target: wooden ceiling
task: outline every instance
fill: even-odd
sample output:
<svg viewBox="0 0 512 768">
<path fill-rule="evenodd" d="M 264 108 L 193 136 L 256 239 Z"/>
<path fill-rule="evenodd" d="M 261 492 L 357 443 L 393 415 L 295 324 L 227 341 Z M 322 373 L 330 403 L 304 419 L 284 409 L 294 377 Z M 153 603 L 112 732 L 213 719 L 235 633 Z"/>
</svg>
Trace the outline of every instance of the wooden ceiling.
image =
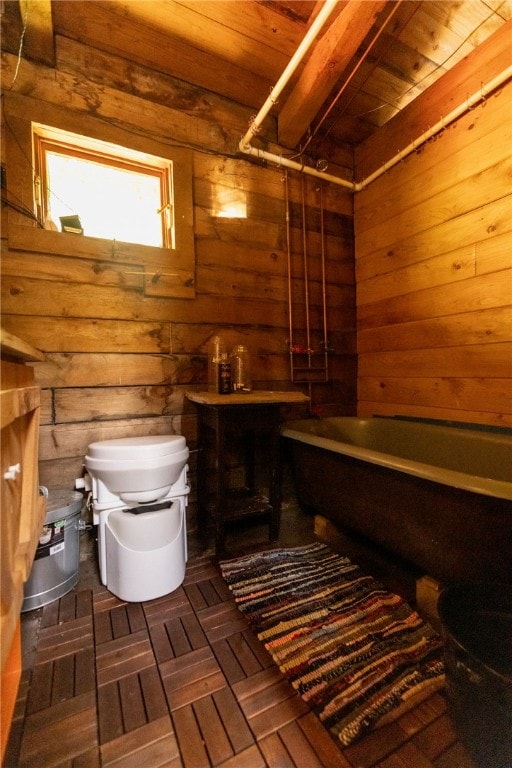
<svg viewBox="0 0 512 768">
<path fill-rule="evenodd" d="M 322 143 L 358 145 L 512 18 L 512 0 L 339 0 L 307 55 L 272 110 L 277 119 L 277 141 L 287 149 L 320 151 Z M 25 55 L 49 61 L 59 38 L 69 38 L 170 76 L 258 111 L 273 89 L 324 2 L 312 0 L 20 0 L 19 19 L 26 18 Z"/>
</svg>

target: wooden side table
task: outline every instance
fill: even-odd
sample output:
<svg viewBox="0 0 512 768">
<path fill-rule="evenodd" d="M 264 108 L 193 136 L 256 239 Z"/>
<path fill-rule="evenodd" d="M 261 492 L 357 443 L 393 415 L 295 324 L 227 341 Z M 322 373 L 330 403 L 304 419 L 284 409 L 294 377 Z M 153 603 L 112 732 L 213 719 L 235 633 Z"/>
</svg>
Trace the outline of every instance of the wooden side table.
<svg viewBox="0 0 512 768">
<path fill-rule="evenodd" d="M 198 411 L 198 440 L 199 444 L 197 480 L 198 496 L 198 519 L 200 524 L 206 524 L 209 513 L 213 516 L 215 531 L 215 554 L 220 557 L 225 551 L 226 524 L 233 521 L 254 518 L 268 518 L 270 542 L 277 540 L 279 533 L 281 505 L 280 416 L 280 405 L 286 403 L 307 403 L 309 398 L 299 392 L 278 392 L 256 391 L 251 393 L 223 395 L 207 392 L 188 392 L 187 397 L 196 404 Z M 234 489 L 229 487 L 229 474 L 226 462 L 228 447 L 242 438 L 244 446 L 244 485 Z M 267 494 L 261 493 L 256 486 L 255 465 L 255 448 L 258 435 L 266 439 L 267 460 L 269 469 L 266 485 Z M 208 503 L 208 451 L 213 449 L 215 470 L 214 475 L 213 504 L 210 511 Z"/>
</svg>

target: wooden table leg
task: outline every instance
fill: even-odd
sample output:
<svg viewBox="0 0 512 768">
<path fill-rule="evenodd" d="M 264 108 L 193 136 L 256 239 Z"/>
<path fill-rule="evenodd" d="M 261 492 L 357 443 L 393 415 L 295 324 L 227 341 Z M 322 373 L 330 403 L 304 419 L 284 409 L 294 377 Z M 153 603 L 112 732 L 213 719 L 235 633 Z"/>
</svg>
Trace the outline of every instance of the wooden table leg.
<svg viewBox="0 0 512 768">
<path fill-rule="evenodd" d="M 207 471 L 208 460 L 207 455 L 207 429 L 199 413 L 198 424 L 198 445 L 197 468 L 197 493 L 198 515 L 198 526 L 201 532 L 205 530 L 208 523 L 208 494 Z"/>
<path fill-rule="evenodd" d="M 281 482 L 282 478 L 281 463 L 281 451 L 279 421 L 279 408 L 274 408 L 274 425 L 270 437 L 269 451 L 270 455 L 269 500 L 272 509 L 271 513 L 269 539 L 273 542 L 277 540 L 279 535 L 281 512 Z"/>
<path fill-rule="evenodd" d="M 216 411 L 215 428 L 215 458 L 216 462 L 215 487 L 215 508 L 214 512 L 215 528 L 215 553 L 217 557 L 225 551 L 225 508 L 227 491 L 226 486 L 226 457 L 225 436 L 226 430 L 225 425 L 224 412 L 221 408 Z"/>
</svg>

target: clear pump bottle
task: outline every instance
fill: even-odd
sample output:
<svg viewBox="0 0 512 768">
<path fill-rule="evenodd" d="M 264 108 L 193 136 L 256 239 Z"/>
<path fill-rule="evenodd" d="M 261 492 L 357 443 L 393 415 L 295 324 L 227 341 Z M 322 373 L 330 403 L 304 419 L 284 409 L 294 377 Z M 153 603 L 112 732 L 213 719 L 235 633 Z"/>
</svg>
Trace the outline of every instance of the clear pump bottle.
<svg viewBox="0 0 512 768">
<path fill-rule="evenodd" d="M 249 353 L 247 347 L 243 345 L 236 345 L 232 351 L 230 356 L 232 385 L 233 392 L 246 393 L 251 392 L 252 388 L 251 366 Z"/>
</svg>

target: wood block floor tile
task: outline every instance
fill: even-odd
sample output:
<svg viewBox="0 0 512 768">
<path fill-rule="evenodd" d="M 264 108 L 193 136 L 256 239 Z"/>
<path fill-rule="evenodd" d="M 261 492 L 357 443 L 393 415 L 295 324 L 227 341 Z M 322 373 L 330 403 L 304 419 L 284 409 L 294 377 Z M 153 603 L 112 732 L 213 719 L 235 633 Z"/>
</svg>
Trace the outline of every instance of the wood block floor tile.
<svg viewBox="0 0 512 768">
<path fill-rule="evenodd" d="M 98 747 L 98 726 L 95 691 L 91 691 L 27 716 L 25 722 L 19 762 L 19 768 L 34 768 L 34 766 L 43 766 L 49 768 L 71 760 Z"/>
<path fill-rule="evenodd" d="M 92 616 L 71 619 L 56 625 L 41 629 L 35 660 L 35 664 L 41 663 L 74 653 L 80 650 L 91 647 L 93 643 L 93 631 Z"/>
<path fill-rule="evenodd" d="M 181 758 L 172 721 L 168 715 L 101 745 L 101 768 L 182 768 Z"/>
<path fill-rule="evenodd" d="M 209 646 L 191 652 L 183 656 L 163 663 L 159 668 L 170 709 L 173 711 L 215 692 L 227 686 L 226 680 L 210 647 Z"/>
<path fill-rule="evenodd" d="M 242 632 L 247 629 L 247 622 L 234 603 L 221 603 L 204 609 L 198 612 L 198 617 L 202 627 L 210 643 L 214 643 L 235 633 Z"/>
<path fill-rule="evenodd" d="M 152 666 L 156 663 L 147 630 L 145 629 L 101 644 L 96 650 L 96 662 L 97 684 L 101 686 Z"/>
</svg>

